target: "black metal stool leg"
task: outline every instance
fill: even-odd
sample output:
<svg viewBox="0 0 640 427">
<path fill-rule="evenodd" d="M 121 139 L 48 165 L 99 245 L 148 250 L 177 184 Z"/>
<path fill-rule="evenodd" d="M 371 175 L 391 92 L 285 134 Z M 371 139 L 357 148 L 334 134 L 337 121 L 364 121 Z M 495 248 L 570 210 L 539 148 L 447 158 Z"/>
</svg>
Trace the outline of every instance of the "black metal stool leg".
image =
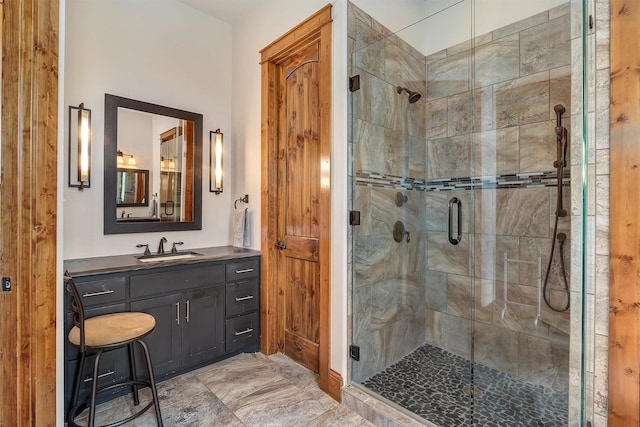
<svg viewBox="0 0 640 427">
<path fill-rule="evenodd" d="M 157 391 L 154 374 L 149 351 L 147 346 L 145 342 L 141 340 L 138 340 L 144 351 L 149 377 L 149 381 L 150 385 L 156 414 L 157 422 L 158 427 L 163 427 L 163 424 L 160 409 Z"/>
<path fill-rule="evenodd" d="M 129 343 L 127 346 L 129 355 L 131 376 L 132 380 L 134 381 L 132 385 L 133 391 L 132 389 L 133 394 L 134 406 L 139 405 L 139 399 L 138 386 L 136 382 L 137 380 L 137 375 L 135 361 L 135 355 L 133 345 L 133 343 Z"/>
<path fill-rule="evenodd" d="M 92 388 L 90 399 L 90 411 L 88 421 L 88 427 L 94 427 L 95 423 L 96 402 L 99 377 L 98 379 L 99 371 L 99 363 L 103 350 L 99 349 L 95 356 L 94 365 L 93 367 Z"/>
<path fill-rule="evenodd" d="M 72 401 L 70 402 L 69 409 L 67 416 L 67 422 L 72 420 L 74 408 L 78 404 L 79 392 L 82 382 L 82 376 L 84 367 L 85 357 L 85 353 L 81 352 L 76 374 L 76 378 L 74 382 L 74 385 L 72 397 Z"/>
</svg>

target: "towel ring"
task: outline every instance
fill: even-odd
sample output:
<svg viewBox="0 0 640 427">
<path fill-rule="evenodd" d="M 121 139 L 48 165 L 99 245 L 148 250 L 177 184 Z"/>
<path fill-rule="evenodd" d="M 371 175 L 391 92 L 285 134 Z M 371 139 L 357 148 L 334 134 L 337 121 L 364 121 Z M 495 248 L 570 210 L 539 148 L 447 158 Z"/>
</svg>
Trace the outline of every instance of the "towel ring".
<svg viewBox="0 0 640 427">
<path fill-rule="evenodd" d="M 244 197 L 239 198 L 234 201 L 234 209 L 237 209 L 237 203 L 240 202 L 249 204 L 249 198 L 248 194 L 245 194 Z"/>
</svg>

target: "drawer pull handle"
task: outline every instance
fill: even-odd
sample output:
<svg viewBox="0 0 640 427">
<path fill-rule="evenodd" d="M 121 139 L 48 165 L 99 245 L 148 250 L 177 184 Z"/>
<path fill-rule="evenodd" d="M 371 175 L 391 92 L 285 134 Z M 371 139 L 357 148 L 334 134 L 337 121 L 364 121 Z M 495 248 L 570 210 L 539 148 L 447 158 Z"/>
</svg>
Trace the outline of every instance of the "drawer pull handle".
<svg viewBox="0 0 640 427">
<path fill-rule="evenodd" d="M 96 292 L 88 293 L 83 294 L 83 297 L 87 298 L 88 297 L 92 297 L 96 296 L 107 295 L 115 292 L 113 291 L 115 290 L 103 290 L 105 291 L 100 291 Z"/>
<path fill-rule="evenodd" d="M 247 268 L 249 269 L 235 270 L 235 274 L 249 273 L 254 271 L 254 269 L 252 268 Z"/>
<path fill-rule="evenodd" d="M 237 302 L 249 300 L 251 300 L 255 297 L 252 295 L 247 295 L 249 296 L 239 297 L 235 297 L 235 301 Z"/>
<path fill-rule="evenodd" d="M 99 375 L 98 374 L 98 379 L 113 375 L 116 373 L 112 370 Z M 83 380 L 84 383 L 91 382 L 93 379 L 93 377 L 89 377 Z"/>
<path fill-rule="evenodd" d="M 238 336 L 253 332 L 253 328 L 248 328 L 244 330 L 239 332 L 235 332 L 235 336 Z"/>
</svg>

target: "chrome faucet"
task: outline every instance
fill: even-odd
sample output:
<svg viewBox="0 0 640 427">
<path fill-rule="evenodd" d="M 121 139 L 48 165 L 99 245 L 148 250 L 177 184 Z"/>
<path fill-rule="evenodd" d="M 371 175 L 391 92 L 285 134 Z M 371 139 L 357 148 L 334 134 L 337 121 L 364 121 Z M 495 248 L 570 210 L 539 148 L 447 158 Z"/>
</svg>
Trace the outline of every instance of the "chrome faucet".
<svg viewBox="0 0 640 427">
<path fill-rule="evenodd" d="M 157 254 L 163 254 L 165 253 L 164 248 L 164 243 L 168 241 L 167 240 L 166 237 L 162 237 L 160 240 Z"/>
</svg>

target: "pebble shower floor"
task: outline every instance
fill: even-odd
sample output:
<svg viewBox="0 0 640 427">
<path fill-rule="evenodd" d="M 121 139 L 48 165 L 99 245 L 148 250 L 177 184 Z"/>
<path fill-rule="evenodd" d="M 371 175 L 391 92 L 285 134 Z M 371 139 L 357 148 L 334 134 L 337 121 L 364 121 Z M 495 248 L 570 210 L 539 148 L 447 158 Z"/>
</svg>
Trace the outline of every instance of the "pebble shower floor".
<svg viewBox="0 0 640 427">
<path fill-rule="evenodd" d="M 568 422 L 568 393 L 528 383 L 513 376 L 476 363 L 473 364 L 473 385 L 471 381 L 472 362 L 459 356 L 430 345 L 423 345 L 393 365 L 366 380 L 362 384 L 380 395 L 405 408 L 417 415 L 442 427 L 476 426 L 517 427 L 535 427 L 566 426 Z"/>
</svg>

